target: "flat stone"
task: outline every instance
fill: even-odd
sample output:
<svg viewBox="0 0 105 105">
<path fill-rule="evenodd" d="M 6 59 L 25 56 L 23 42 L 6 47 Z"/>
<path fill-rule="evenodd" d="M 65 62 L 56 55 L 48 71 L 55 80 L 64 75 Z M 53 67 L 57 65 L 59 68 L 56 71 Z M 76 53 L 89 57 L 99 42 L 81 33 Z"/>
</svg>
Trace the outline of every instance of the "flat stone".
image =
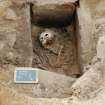
<svg viewBox="0 0 105 105">
<path fill-rule="evenodd" d="M 99 38 L 97 46 L 97 57 L 100 58 L 105 58 L 105 36 L 103 36 Z"/>
<path fill-rule="evenodd" d="M 5 11 L 6 11 L 7 8 L 11 5 L 11 1 L 9 0 L 0 0 L 0 16 L 3 16 Z"/>
<path fill-rule="evenodd" d="M 26 0 L 11 0 L 13 4 L 14 5 L 19 7 L 23 6 L 26 2 Z"/>
<path fill-rule="evenodd" d="M 79 0 L 44 0 L 46 1 L 42 0 L 32 0 L 34 1 L 36 5 L 40 5 L 53 4 L 59 4 L 57 5 L 62 4 L 75 3 L 75 2 Z M 29 0 L 29 1 L 30 1 L 31 0 Z"/>
<path fill-rule="evenodd" d="M 0 66 L 8 64 L 12 64 L 18 66 L 31 66 L 32 62 L 32 50 L 31 33 L 30 28 L 31 30 L 30 25 L 30 9 L 29 5 L 26 5 L 23 9 L 22 7 L 20 11 L 19 7 L 18 10 L 15 5 L 11 5 L 11 7 L 6 8 L 6 10 L 4 14 L 4 17 L 0 17 L 0 42 L 2 42 L 2 44 L 0 46 Z M 12 20 L 14 21 L 11 21 Z"/>
<path fill-rule="evenodd" d="M 46 71 L 39 69 L 39 79 L 37 84 L 26 84 L 22 83 L 24 84 L 19 83 L 17 85 L 14 81 L 14 75 L 15 67 L 10 65 L 8 66 L 6 71 L 3 69 L 1 69 L 0 74 L 0 83 L 5 83 L 7 87 L 10 87 L 14 88 L 15 91 L 17 91 L 17 93 L 25 94 L 26 96 L 30 96 L 34 98 L 36 97 L 37 98 L 57 98 L 55 97 L 61 98 L 65 98 L 71 96 L 71 89 L 70 89 L 72 85 L 75 81 L 76 79 L 71 77 L 67 77 L 67 76 L 55 73 L 48 71 Z"/>
<path fill-rule="evenodd" d="M 71 96 L 71 93 L 70 88 L 76 79 L 74 78 L 68 77 L 64 75 L 57 74 L 52 72 L 41 70 L 39 70 L 39 77 L 38 84 L 14 84 L 13 82 L 12 86 L 19 92 L 24 93 L 22 94 L 27 94 L 28 96 L 44 98 L 54 98 L 56 97 L 61 98 L 65 98 Z"/>
<path fill-rule="evenodd" d="M 41 91 L 43 90 L 43 92 L 41 93 L 43 96 L 52 97 L 67 97 L 71 95 L 70 90 L 70 88 L 75 81 L 77 79 L 70 77 L 68 77 L 64 75 L 51 72 L 43 70 L 40 70 L 39 73 L 39 82 Z M 34 93 L 36 94 L 35 91 L 36 93 L 36 88 Z M 42 86 L 44 88 L 41 89 Z"/>
<path fill-rule="evenodd" d="M 16 15 L 15 11 L 9 8 L 8 8 L 5 13 L 4 18 L 7 20 L 16 20 L 17 19 L 17 15 Z"/>
</svg>

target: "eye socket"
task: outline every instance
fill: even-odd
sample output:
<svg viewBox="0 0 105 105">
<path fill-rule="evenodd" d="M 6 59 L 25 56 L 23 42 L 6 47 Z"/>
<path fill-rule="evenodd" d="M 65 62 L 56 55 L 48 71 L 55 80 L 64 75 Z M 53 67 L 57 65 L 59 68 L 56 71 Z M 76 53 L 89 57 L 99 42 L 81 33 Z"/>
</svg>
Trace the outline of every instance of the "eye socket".
<svg viewBox="0 0 105 105">
<path fill-rule="evenodd" d="M 45 34 L 45 36 L 48 36 L 48 34 Z"/>
<path fill-rule="evenodd" d="M 43 37 L 41 37 L 40 39 L 42 42 L 43 38 Z"/>
</svg>

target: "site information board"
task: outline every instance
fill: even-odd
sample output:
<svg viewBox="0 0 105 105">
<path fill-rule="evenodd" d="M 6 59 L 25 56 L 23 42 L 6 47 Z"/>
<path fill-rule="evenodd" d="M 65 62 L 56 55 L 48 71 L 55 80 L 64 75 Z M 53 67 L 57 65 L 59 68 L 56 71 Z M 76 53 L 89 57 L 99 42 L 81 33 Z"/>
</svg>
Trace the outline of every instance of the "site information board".
<svg viewBox="0 0 105 105">
<path fill-rule="evenodd" d="M 38 69 L 36 68 L 20 67 L 19 67 L 15 69 L 14 76 L 14 82 L 17 83 L 38 83 Z"/>
</svg>

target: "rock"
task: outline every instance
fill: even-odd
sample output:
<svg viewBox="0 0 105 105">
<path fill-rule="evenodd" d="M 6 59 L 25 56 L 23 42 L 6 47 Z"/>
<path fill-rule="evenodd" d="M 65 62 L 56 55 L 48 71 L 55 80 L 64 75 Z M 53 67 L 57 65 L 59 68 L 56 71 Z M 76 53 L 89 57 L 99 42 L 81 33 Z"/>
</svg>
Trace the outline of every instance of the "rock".
<svg viewBox="0 0 105 105">
<path fill-rule="evenodd" d="M 65 0 L 67 1 L 63 0 L 45 0 L 47 1 L 39 0 L 32 0 L 34 1 L 36 5 L 44 5 L 55 4 L 60 5 L 58 4 L 63 4 L 74 3 L 78 1 L 79 0 Z M 30 1 L 31 0 L 29 0 L 29 1 Z"/>
<path fill-rule="evenodd" d="M 3 16 L 4 14 L 4 13 L 9 6 L 11 6 L 11 1 L 9 0 L 0 0 L 0 16 Z"/>
<path fill-rule="evenodd" d="M 14 74 L 15 66 L 8 65 L 5 69 L 1 69 L 0 74 L 0 83 L 5 83 L 7 86 L 8 87 L 10 86 L 11 87 L 18 92 L 24 94 L 28 96 L 30 96 L 34 98 L 36 97 L 37 98 L 64 98 L 71 96 L 71 92 L 70 88 L 72 84 L 73 84 L 76 79 L 75 78 L 67 77 L 64 75 L 58 74 L 51 72 L 43 70 L 40 69 L 39 72 L 38 80 L 38 84 L 18 84 L 14 83 Z M 10 61 L 12 56 L 15 56 L 11 54 L 13 53 L 9 53 L 8 56 L 8 60 Z M 6 71 L 4 70 L 7 69 Z"/>
<path fill-rule="evenodd" d="M 97 48 L 97 57 L 101 59 L 104 59 L 105 57 L 105 46 L 104 48 L 105 44 L 105 36 L 103 36 L 99 38 Z"/>
<path fill-rule="evenodd" d="M 12 0 L 13 5 L 20 7 L 22 7 L 26 2 L 26 0 Z"/>
<path fill-rule="evenodd" d="M 53 105 L 51 104 L 56 105 L 66 105 L 64 104 L 68 105 L 70 104 L 66 104 L 67 102 L 61 99 L 50 99 L 50 100 L 46 98 L 47 99 L 36 98 L 36 99 L 25 95 L 20 93 L 18 93 L 12 88 L 7 87 L 6 85 L 0 84 L 0 104 L 3 105 L 8 105 L 6 104 L 11 105 L 31 105 L 29 104 L 34 105 Z"/>
<path fill-rule="evenodd" d="M 104 8 L 103 3 L 105 6 L 105 1 L 101 0 L 99 4 L 99 1 L 97 0 L 90 0 L 86 1 L 82 0 L 80 2 L 81 8 L 78 9 L 79 28 L 80 28 L 79 32 L 80 42 L 81 47 L 80 45 L 81 51 L 83 51 L 80 56 L 82 56 L 81 58 L 83 62 L 80 64 L 84 65 L 85 68 L 86 64 L 90 66 L 87 72 L 86 72 L 74 83 L 72 87 L 73 89 L 73 96 L 79 99 L 79 101 L 82 100 L 88 103 L 88 104 L 95 105 L 103 105 L 104 101 L 104 99 L 99 98 L 102 96 L 103 98 L 103 93 L 105 90 L 105 88 L 103 88 L 105 85 L 105 77 L 104 79 L 105 71 L 105 48 L 104 50 L 105 42 L 105 15 L 103 12 Z M 81 105 L 86 105 L 86 103 L 82 103 Z"/>
<path fill-rule="evenodd" d="M 58 98 L 63 97 L 67 97 L 71 95 L 71 93 L 70 88 L 72 84 L 73 84 L 76 79 L 71 77 L 67 77 L 64 75 L 59 74 L 43 70 L 40 70 L 39 73 L 39 81 L 40 87 L 44 87 L 42 88 L 44 89 L 40 88 L 41 90 L 41 92 L 40 97 L 42 93 L 42 96 L 47 97 L 60 97 Z M 34 93 L 35 95 L 37 93 L 35 88 L 33 89 L 35 90 Z M 55 86 L 56 84 L 56 88 Z"/>
<path fill-rule="evenodd" d="M 2 44 L 0 46 L 0 57 L 1 55 L 0 61 L 0 65 L 12 64 L 11 63 L 14 65 L 21 66 L 31 66 L 32 60 L 32 48 L 31 39 L 30 22 L 30 10 L 29 6 L 25 6 L 27 7 L 21 9 L 21 10 L 14 8 L 16 7 L 12 5 L 12 7 L 7 8 L 5 13 L 6 13 L 4 17 L 5 17 L 5 19 L 1 17 L 0 18 L 0 42 L 2 42 Z M 10 59 L 9 57 L 9 53 L 11 52 L 13 56 L 12 57 L 10 53 Z M 18 18 L 17 16 L 16 12 L 17 14 L 18 12 Z M 11 21 L 12 20 L 14 21 Z"/>
<path fill-rule="evenodd" d="M 94 43 L 96 43 L 96 40 L 94 38 L 94 33 L 95 29 L 94 20 L 93 21 L 90 15 L 90 12 L 86 9 L 81 7 L 82 8 L 78 8 L 77 11 L 78 18 L 77 16 L 79 24 L 77 22 L 77 27 L 78 33 L 77 31 L 77 36 L 79 40 L 78 46 L 79 50 L 79 54 L 81 63 L 83 66 L 86 65 L 88 65 L 92 59 L 94 55 L 95 51 L 95 48 Z M 85 9 L 85 11 L 83 10 Z"/>
<path fill-rule="evenodd" d="M 4 47 L 4 43 L 2 42 L 0 42 L 0 51 L 2 51 Z"/>
<path fill-rule="evenodd" d="M 4 15 L 4 19 L 9 20 L 16 20 L 17 19 L 17 15 L 16 15 L 15 11 L 9 8 L 8 8 L 5 13 Z"/>
</svg>

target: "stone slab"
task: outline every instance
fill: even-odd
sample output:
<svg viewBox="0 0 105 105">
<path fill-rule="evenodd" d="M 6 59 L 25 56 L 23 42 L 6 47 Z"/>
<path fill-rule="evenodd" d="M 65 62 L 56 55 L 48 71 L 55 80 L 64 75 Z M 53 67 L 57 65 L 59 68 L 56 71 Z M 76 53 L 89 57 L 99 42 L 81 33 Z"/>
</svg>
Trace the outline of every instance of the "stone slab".
<svg viewBox="0 0 105 105">
<path fill-rule="evenodd" d="M 0 66 L 2 66 L 8 64 L 12 64 L 18 66 L 31 66 L 32 62 L 32 46 L 31 37 L 30 15 L 30 9 L 29 5 L 25 5 L 24 7 L 20 8 L 19 8 L 11 3 L 11 4 L 4 9 L 5 10 L 0 18 Z M 3 5 L 4 7 L 4 4 Z"/>
<path fill-rule="evenodd" d="M 11 65 L 9 65 L 8 68 L 8 70 L 2 69 L 0 69 L 1 70 L 0 73 L 0 84 L 6 84 L 7 87 L 15 88 L 13 89 L 18 93 L 25 94 L 26 96 L 30 96 L 34 98 L 57 98 L 55 97 L 60 98 L 65 98 L 71 96 L 71 92 L 70 89 L 72 85 L 75 81 L 77 79 L 69 77 L 68 77 L 64 75 L 62 75 L 48 71 L 45 71 L 40 69 L 39 72 L 39 76 L 37 85 L 36 83 L 33 84 L 17 83 L 14 82 L 14 75 L 15 67 Z"/>
<path fill-rule="evenodd" d="M 36 5 L 40 5 L 51 4 L 61 4 L 70 3 L 74 3 L 79 0 L 45 0 L 47 1 L 41 0 L 32 0 L 36 2 L 35 3 Z"/>
</svg>

